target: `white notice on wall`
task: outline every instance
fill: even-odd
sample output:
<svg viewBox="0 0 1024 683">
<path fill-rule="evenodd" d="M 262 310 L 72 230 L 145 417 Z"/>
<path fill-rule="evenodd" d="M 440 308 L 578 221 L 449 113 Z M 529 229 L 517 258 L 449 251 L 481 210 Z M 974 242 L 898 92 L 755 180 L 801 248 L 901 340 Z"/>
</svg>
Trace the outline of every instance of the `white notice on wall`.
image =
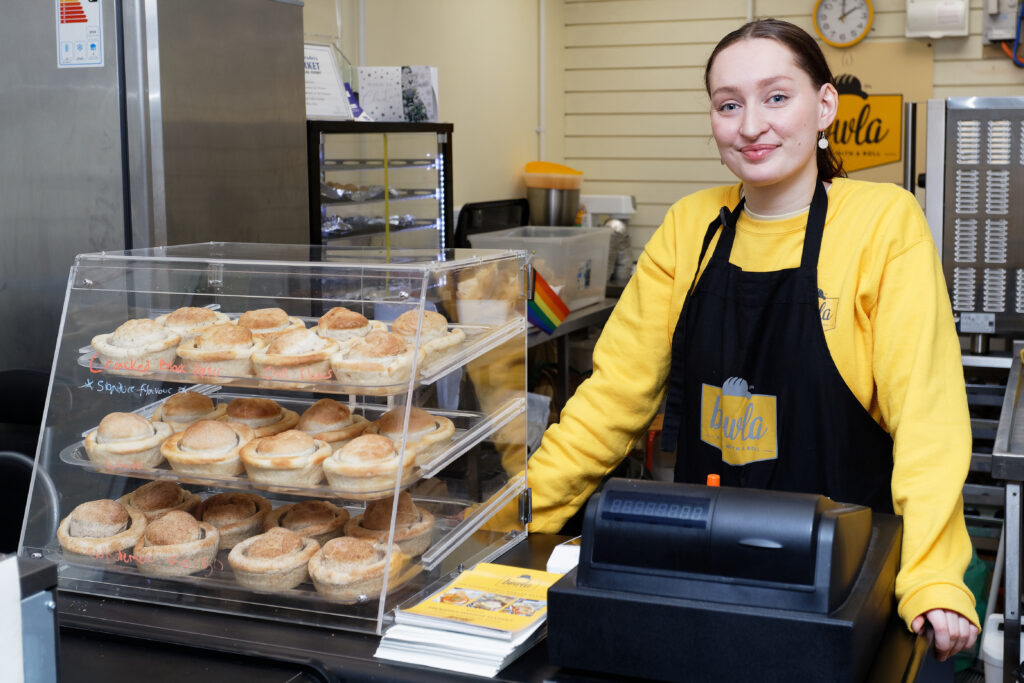
<svg viewBox="0 0 1024 683">
<path fill-rule="evenodd" d="M 330 45 L 305 44 L 304 55 L 306 103 L 306 119 L 325 119 L 348 120 L 353 118 L 344 87 L 344 83 Z"/>
<path fill-rule="evenodd" d="M 56 24 L 58 68 L 103 67 L 104 61 L 101 3 L 96 0 L 56 0 Z"/>
</svg>

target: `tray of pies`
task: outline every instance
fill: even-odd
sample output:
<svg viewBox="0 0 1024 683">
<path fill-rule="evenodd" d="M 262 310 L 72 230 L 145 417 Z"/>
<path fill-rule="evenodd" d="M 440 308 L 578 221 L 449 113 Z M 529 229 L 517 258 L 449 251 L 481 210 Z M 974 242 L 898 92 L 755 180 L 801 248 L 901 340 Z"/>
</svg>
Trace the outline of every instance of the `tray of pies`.
<svg viewBox="0 0 1024 683">
<path fill-rule="evenodd" d="M 43 557 L 84 570 L 80 576 L 86 579 L 91 569 L 118 573 L 147 582 L 174 579 L 175 591 L 187 591 L 190 584 L 203 590 L 238 591 L 249 600 L 248 591 L 281 595 L 290 607 L 312 609 L 324 601 L 359 606 L 377 601 L 386 578 L 391 593 L 424 570 L 418 558 L 458 527 L 466 513 L 464 504 L 415 499 L 407 494 L 359 505 L 340 506 L 328 500 L 274 500 L 252 492 L 187 491 L 173 481 L 151 481 L 118 498 L 86 501 L 75 507 L 58 525 L 56 541 L 39 550 Z M 386 546 L 393 518 L 393 550 L 388 554 Z"/>
<path fill-rule="evenodd" d="M 388 323 L 369 319 L 344 307 L 335 307 L 315 321 L 289 315 L 281 308 L 255 309 L 233 317 L 210 308 L 185 307 L 157 317 L 129 319 L 110 332 L 94 336 L 90 345 L 79 349 L 78 365 L 89 369 L 91 375 L 105 374 L 159 381 L 218 384 L 357 395 L 390 396 L 408 393 L 410 386 L 428 385 L 504 342 L 522 334 L 526 324 L 520 316 L 499 325 L 452 324 L 441 314 L 425 310 L 420 324 L 419 310 L 409 310 Z"/>
<path fill-rule="evenodd" d="M 58 455 L 63 462 L 95 471 L 148 479 L 160 479 L 245 490 L 262 490 L 306 496 L 325 496 L 370 501 L 393 495 L 396 483 L 403 489 L 420 479 L 430 477 L 525 411 L 525 399 L 515 398 L 488 415 L 464 411 L 429 411 L 414 407 L 407 409 L 359 403 L 344 404 L 326 397 L 313 403 L 300 399 L 190 390 L 181 392 L 131 413 L 110 412 L 79 441 L 64 447 Z"/>
</svg>

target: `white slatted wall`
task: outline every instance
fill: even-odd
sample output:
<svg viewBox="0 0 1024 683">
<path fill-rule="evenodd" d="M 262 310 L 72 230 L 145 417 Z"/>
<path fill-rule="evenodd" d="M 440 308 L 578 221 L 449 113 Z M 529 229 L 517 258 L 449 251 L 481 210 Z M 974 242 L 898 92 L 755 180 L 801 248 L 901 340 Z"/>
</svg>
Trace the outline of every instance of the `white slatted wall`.
<svg viewBox="0 0 1024 683">
<path fill-rule="evenodd" d="M 631 194 L 637 198 L 637 213 L 631 223 L 634 256 L 638 254 L 675 200 L 695 190 L 735 180 L 719 162 L 708 119 L 708 100 L 703 88 L 703 63 L 719 38 L 747 20 L 747 0 L 564 0 L 565 163 L 585 172 L 584 194 Z M 980 42 L 982 0 L 971 0 L 970 37 L 935 40 L 934 97 L 965 96 L 1024 96 L 1024 71 Z M 874 32 L 865 40 L 903 40 L 906 0 L 873 0 L 875 13 Z M 754 0 L 753 17 L 771 16 L 794 22 L 813 34 L 811 16 L 814 0 Z"/>
</svg>

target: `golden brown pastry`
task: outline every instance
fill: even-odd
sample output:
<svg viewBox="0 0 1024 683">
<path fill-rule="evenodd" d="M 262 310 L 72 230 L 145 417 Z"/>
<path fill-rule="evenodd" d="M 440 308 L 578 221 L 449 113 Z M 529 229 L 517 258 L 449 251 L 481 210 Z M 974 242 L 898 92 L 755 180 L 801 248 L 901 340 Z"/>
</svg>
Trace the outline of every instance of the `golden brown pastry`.
<svg viewBox="0 0 1024 683">
<path fill-rule="evenodd" d="M 220 378 L 251 377 L 254 373 L 251 358 L 253 353 L 266 349 L 266 342 L 256 338 L 248 328 L 234 324 L 221 324 L 206 328 L 194 338 L 179 345 L 177 352 L 182 361 L 184 371 L 200 377 Z"/>
<path fill-rule="evenodd" d="M 303 486 L 315 486 L 323 480 L 322 462 L 331 454 L 330 446 L 326 443 L 298 430 L 289 430 L 275 435 L 257 439 L 247 444 L 241 449 L 240 456 L 249 479 L 257 483 Z"/>
<path fill-rule="evenodd" d="M 174 432 L 182 431 L 195 422 L 201 419 L 220 419 L 226 412 L 226 403 L 217 404 L 207 395 L 191 391 L 183 391 L 168 397 L 153 413 L 152 420 L 168 423 Z"/>
<path fill-rule="evenodd" d="M 282 308 L 264 308 L 245 312 L 236 321 L 237 325 L 249 329 L 255 338 L 270 342 L 277 336 L 288 331 L 305 328 L 305 324 L 301 319 L 287 314 Z"/>
<path fill-rule="evenodd" d="M 155 468 L 162 462 L 161 445 L 172 433 L 171 425 L 161 422 L 154 423 L 136 414 L 115 412 L 107 415 L 102 419 L 96 429 L 88 433 L 84 442 L 86 452 L 90 460 L 107 469 L 126 470 L 135 470 Z"/>
<path fill-rule="evenodd" d="M 199 522 L 191 515 L 182 511 L 172 511 L 147 525 L 144 533 L 134 550 L 135 562 L 141 572 L 154 575 L 175 576 L 185 576 L 210 568 L 218 550 L 219 532 L 214 526 L 206 522 Z"/>
<path fill-rule="evenodd" d="M 225 313 L 202 307 L 182 307 L 170 313 L 156 317 L 155 321 L 170 330 L 180 335 L 182 342 L 187 342 L 205 329 L 213 325 L 227 323 L 231 320 Z"/>
<path fill-rule="evenodd" d="M 415 505 L 407 492 L 400 492 L 398 500 L 398 507 L 394 533 L 394 541 L 403 552 L 410 557 L 416 557 L 423 553 L 430 544 L 434 518 L 430 512 Z M 344 532 L 346 536 L 363 539 L 382 544 L 386 543 L 391 520 L 394 497 L 367 502 L 364 514 L 352 518 L 345 525 Z"/>
<path fill-rule="evenodd" d="M 153 521 L 171 511 L 176 510 L 192 513 L 200 501 L 200 497 L 180 487 L 177 483 L 167 480 L 150 481 L 117 500 L 129 510 L 137 510 L 145 515 L 147 522 Z"/>
<path fill-rule="evenodd" d="M 370 423 L 365 417 L 354 413 L 345 405 L 333 399 L 324 398 L 319 400 L 304 411 L 300 417 L 296 428 L 316 438 L 327 442 L 333 451 L 338 449 L 353 438 L 366 430 Z"/>
<path fill-rule="evenodd" d="M 415 455 L 414 449 L 407 449 L 404 460 L 400 457 L 395 443 L 386 437 L 376 434 L 364 434 L 357 437 L 334 453 L 323 462 L 323 469 L 331 488 L 348 498 L 359 499 L 373 499 L 388 496 L 393 490 L 397 477 L 401 475 L 403 484 L 410 483 Z"/>
<path fill-rule="evenodd" d="M 364 394 L 391 393 L 386 388 L 407 381 L 411 375 L 414 352 L 413 347 L 407 344 L 401 336 L 389 332 L 373 331 L 362 338 L 356 339 L 347 347 L 332 356 L 331 363 L 336 379 L 340 384 L 365 387 Z M 420 364 L 425 355 L 421 349 L 417 354 Z M 373 391 L 373 387 L 386 387 L 381 391 Z"/>
<path fill-rule="evenodd" d="M 181 340 L 180 335 L 149 319 L 133 319 L 122 324 L 111 333 L 97 335 L 92 338 L 91 344 L 99 359 L 99 363 L 93 362 L 93 367 L 102 366 L 103 370 L 117 374 L 136 375 L 144 375 L 158 371 L 169 371 L 176 356 L 176 350 Z"/>
<path fill-rule="evenodd" d="M 320 548 L 320 544 L 308 537 L 304 537 L 280 527 L 274 527 L 265 533 L 246 539 L 234 547 L 228 555 L 228 562 L 238 583 L 247 588 L 258 590 L 286 590 L 299 585 L 308 578 L 307 566 L 310 559 Z"/>
<path fill-rule="evenodd" d="M 458 328 L 449 329 L 448 319 L 440 313 L 424 310 L 422 316 L 422 324 L 420 332 L 418 348 L 422 349 L 425 353 L 424 364 L 428 364 L 434 361 L 443 353 L 458 346 L 465 338 L 464 332 Z M 411 346 L 416 346 L 416 335 L 419 318 L 419 311 L 414 309 L 400 315 L 392 322 L 391 331 L 401 336 Z"/>
<path fill-rule="evenodd" d="M 227 492 L 214 495 L 202 501 L 194 513 L 199 521 L 208 522 L 218 529 L 220 535 L 219 548 L 230 549 L 242 541 L 263 531 L 263 523 L 266 515 L 271 509 L 271 503 L 262 496 L 247 492 Z"/>
<path fill-rule="evenodd" d="M 361 314 L 343 307 L 334 307 L 318 319 L 318 324 L 314 329 L 319 336 L 332 339 L 341 343 L 360 337 L 366 336 L 370 331 L 379 330 L 386 330 L 386 325 L 379 321 L 371 321 Z"/>
<path fill-rule="evenodd" d="M 389 558 L 384 547 L 362 539 L 339 537 L 329 541 L 309 560 L 308 571 L 317 591 L 335 600 L 346 603 L 357 602 L 379 598 L 385 575 L 389 576 L 389 586 L 393 588 L 398 575 L 406 560 L 405 555 L 395 546 Z"/>
<path fill-rule="evenodd" d="M 230 423 L 244 424 L 252 429 L 256 438 L 273 435 L 294 428 L 299 418 L 297 412 L 284 408 L 271 399 L 256 397 L 247 397 L 233 399 L 228 405 L 224 419 Z"/>
<path fill-rule="evenodd" d="M 406 436 L 406 447 L 415 449 L 416 463 L 421 465 L 427 462 L 450 442 L 454 432 L 454 425 L 450 419 L 439 415 L 434 415 L 417 407 L 411 408 Z M 399 407 L 386 412 L 373 422 L 367 430 L 368 433 L 378 433 L 388 437 L 400 445 L 403 433 L 405 408 Z"/>
<path fill-rule="evenodd" d="M 263 525 L 267 531 L 278 525 L 308 538 L 312 538 L 322 545 L 327 541 L 342 534 L 343 529 L 350 516 L 347 510 L 324 500 L 308 500 L 297 503 L 282 506 L 271 511 L 264 519 Z"/>
<path fill-rule="evenodd" d="M 142 536 L 147 524 L 145 516 L 140 511 L 127 509 L 121 504 L 111 499 L 102 499 L 83 503 L 74 508 L 71 513 L 60 522 L 57 533 L 59 543 L 65 551 L 72 553 L 115 562 L 119 559 L 118 553 L 132 549 Z"/>
<path fill-rule="evenodd" d="M 256 375 L 266 380 L 283 381 L 289 384 L 328 381 L 331 377 L 331 356 L 339 350 L 338 342 L 332 339 L 320 337 L 313 330 L 299 329 L 283 333 L 277 336 L 264 351 L 253 352 L 252 360 Z"/>
<path fill-rule="evenodd" d="M 174 434 L 164 442 L 161 451 L 175 471 L 190 474 L 213 476 L 233 476 L 243 472 L 243 465 L 239 457 L 239 450 L 254 438 L 253 430 L 245 425 L 214 420 L 200 420 L 181 432 Z"/>
</svg>

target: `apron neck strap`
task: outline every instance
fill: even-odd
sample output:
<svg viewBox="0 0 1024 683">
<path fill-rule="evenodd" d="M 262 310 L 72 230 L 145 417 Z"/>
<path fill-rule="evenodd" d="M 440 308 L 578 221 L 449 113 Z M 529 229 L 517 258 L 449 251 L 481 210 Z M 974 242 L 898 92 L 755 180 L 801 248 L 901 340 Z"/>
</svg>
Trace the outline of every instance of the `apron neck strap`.
<svg viewBox="0 0 1024 683">
<path fill-rule="evenodd" d="M 809 210 L 807 224 L 805 232 L 801 261 L 801 269 L 816 276 L 819 255 L 828 207 L 828 196 L 823 182 L 817 182 Z"/>
</svg>

